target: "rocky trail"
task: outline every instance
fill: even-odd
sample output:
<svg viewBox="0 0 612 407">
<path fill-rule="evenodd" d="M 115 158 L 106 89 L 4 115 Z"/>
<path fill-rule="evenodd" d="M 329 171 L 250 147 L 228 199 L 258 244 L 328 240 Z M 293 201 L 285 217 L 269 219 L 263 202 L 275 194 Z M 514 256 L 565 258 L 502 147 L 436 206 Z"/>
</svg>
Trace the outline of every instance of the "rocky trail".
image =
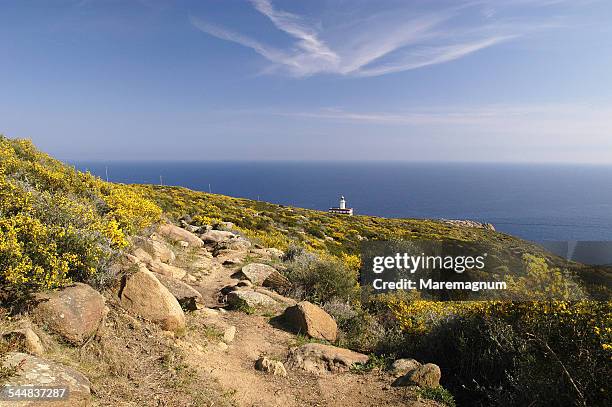
<svg viewBox="0 0 612 407">
<path fill-rule="evenodd" d="M 188 391 L 197 391 L 198 387 L 215 388 L 214 393 L 222 398 L 202 396 L 198 403 L 187 402 L 165 390 L 165 395 L 148 400 L 119 402 L 103 389 L 113 383 L 104 377 L 90 387 L 97 397 L 89 397 L 88 379 L 71 370 L 65 378 L 53 377 L 52 384 L 72 383 L 77 375 L 79 383 L 85 383 L 69 405 L 154 405 L 158 406 L 199 405 L 220 405 L 217 400 L 235 406 L 434 406 L 440 404 L 418 398 L 415 391 L 418 383 L 435 386 L 439 380 L 439 369 L 412 361 L 406 367 L 399 363 L 393 373 L 376 370 L 359 372 L 353 371 L 354 364 L 367 362 L 368 356 L 330 345 L 338 334 L 336 324 L 326 312 L 311 303 L 299 303 L 279 293 L 287 282 L 280 272 L 282 251 L 255 246 L 226 225 L 226 230 L 199 229 L 186 224 L 181 228 L 167 224 L 148 236 L 135 239 L 134 250 L 115 266 L 118 273 L 126 273 L 121 283 L 101 295 L 85 285 L 72 287 L 73 292 L 52 294 L 48 300 L 33 310 L 27 318 L 36 321 L 30 325 L 44 339 L 40 347 L 49 349 L 32 352 L 31 340 L 22 336 L 20 349 L 26 359 L 28 353 L 36 355 L 35 363 L 43 363 L 45 356 L 78 368 L 84 364 L 82 356 L 77 363 L 51 342 L 56 335 L 82 349 L 92 346 L 104 356 L 105 349 L 91 342 L 105 343 L 115 337 L 114 347 L 137 340 L 118 330 L 124 319 L 133 331 L 129 335 L 136 337 L 143 329 L 149 336 L 149 348 L 142 343 L 135 358 L 154 351 L 154 346 L 176 349 L 182 356 L 189 378 Z M 132 374 L 133 381 L 155 378 L 162 384 L 164 374 L 143 366 L 140 371 Z M 18 372 L 14 384 L 22 383 L 28 372 Z M 0 401 L 0 406 L 34 405 Z M 412 385 L 391 386 L 393 382 Z M 136 386 L 147 387 L 145 383 L 137 382 Z M 126 393 L 130 383 L 123 383 Z"/>
</svg>

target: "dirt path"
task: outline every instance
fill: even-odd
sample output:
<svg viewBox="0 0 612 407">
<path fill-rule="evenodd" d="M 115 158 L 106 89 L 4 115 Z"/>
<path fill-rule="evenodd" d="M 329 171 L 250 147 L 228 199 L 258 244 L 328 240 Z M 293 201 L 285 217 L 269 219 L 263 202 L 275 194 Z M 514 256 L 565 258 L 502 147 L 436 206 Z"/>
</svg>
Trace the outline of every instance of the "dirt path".
<svg viewBox="0 0 612 407">
<path fill-rule="evenodd" d="M 273 376 L 254 369 L 256 359 L 263 355 L 285 362 L 290 347 L 296 346 L 296 336 L 272 325 L 269 321 L 272 316 L 281 313 L 284 307 L 280 305 L 272 312 L 251 315 L 238 311 L 225 311 L 223 303 L 219 301 L 219 293 L 222 288 L 237 281 L 233 276 L 240 266 L 224 266 L 216 259 L 210 259 L 215 265 L 207 267 L 206 272 L 190 271 L 198 276 L 198 283 L 194 285 L 203 296 L 207 308 L 191 313 L 188 318 L 188 333 L 178 341 L 186 356 L 186 362 L 206 377 L 213 377 L 237 405 L 242 407 L 261 406 L 291 407 L 296 406 L 430 406 L 436 403 L 416 401 L 413 393 L 408 389 L 390 387 L 390 377 L 381 373 L 372 372 L 367 374 L 343 373 L 317 376 L 298 370 L 288 370 L 288 377 Z M 236 337 L 226 346 L 222 341 L 223 331 L 232 326 L 236 327 Z"/>
</svg>

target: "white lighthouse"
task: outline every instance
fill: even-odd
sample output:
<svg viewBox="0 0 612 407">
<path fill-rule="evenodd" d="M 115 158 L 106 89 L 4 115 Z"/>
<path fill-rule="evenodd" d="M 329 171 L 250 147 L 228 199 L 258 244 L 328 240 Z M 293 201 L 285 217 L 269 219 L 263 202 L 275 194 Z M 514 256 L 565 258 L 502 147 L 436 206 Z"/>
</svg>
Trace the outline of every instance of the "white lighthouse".
<svg viewBox="0 0 612 407">
<path fill-rule="evenodd" d="M 346 201 L 344 197 L 345 196 L 340 196 L 339 205 L 340 206 L 336 207 L 329 208 L 328 212 L 331 213 L 345 215 L 349 215 L 349 216 L 353 215 L 353 208 L 347 208 L 346 205 Z"/>
</svg>

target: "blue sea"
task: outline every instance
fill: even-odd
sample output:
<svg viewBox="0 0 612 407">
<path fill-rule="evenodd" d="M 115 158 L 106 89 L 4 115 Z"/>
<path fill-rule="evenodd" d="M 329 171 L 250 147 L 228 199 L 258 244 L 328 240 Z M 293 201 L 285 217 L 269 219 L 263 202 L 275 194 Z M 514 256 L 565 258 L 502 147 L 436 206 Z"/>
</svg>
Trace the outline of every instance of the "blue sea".
<svg viewBox="0 0 612 407">
<path fill-rule="evenodd" d="M 165 185 L 177 185 L 197 190 L 294 206 L 322 210 L 337 205 L 339 195 L 345 195 L 348 206 L 355 208 L 355 213 L 400 218 L 425 218 L 470 219 L 494 224 L 497 230 L 534 241 L 550 240 L 561 241 L 571 240 L 604 241 L 612 240 L 612 166 L 463 164 L 370 162 L 366 163 L 292 162 L 72 162 L 79 169 L 89 171 L 110 181 L 126 183 L 160 183 L 160 175 Z"/>
</svg>

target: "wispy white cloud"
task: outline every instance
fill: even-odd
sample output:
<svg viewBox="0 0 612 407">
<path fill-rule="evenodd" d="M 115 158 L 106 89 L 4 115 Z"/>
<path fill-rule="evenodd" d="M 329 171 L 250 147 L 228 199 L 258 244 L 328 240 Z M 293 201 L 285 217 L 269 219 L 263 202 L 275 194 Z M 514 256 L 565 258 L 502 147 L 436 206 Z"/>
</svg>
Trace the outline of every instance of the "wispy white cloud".
<svg viewBox="0 0 612 407">
<path fill-rule="evenodd" d="M 351 76 L 375 76 L 415 69 L 456 60 L 503 42 L 513 40 L 538 30 L 552 27 L 550 15 L 545 21 L 524 17 L 526 8 L 554 7 L 569 0 L 465 0 L 440 2 L 435 9 L 410 2 L 401 3 L 393 8 L 380 11 L 360 8 L 358 2 L 352 3 L 350 7 L 338 10 L 328 16 L 324 14 L 316 19 L 281 10 L 269 0 L 248 0 L 255 10 L 270 21 L 275 28 L 293 41 L 289 47 L 272 46 L 260 39 L 243 35 L 234 30 L 208 22 L 205 18 L 191 17 L 191 23 L 200 30 L 218 38 L 236 43 L 252 49 L 273 64 L 266 71 L 284 71 L 296 77 L 301 77 L 324 73 Z"/>
<path fill-rule="evenodd" d="M 356 125 L 373 124 L 377 126 L 407 127 L 428 129 L 428 133 L 435 134 L 437 130 L 447 130 L 460 134 L 467 129 L 470 134 L 484 134 L 492 138 L 511 135 L 516 138 L 546 138 L 567 137 L 571 140 L 590 140 L 605 141 L 609 144 L 609 135 L 612 130 L 612 105 L 597 106 L 582 104 L 528 104 L 526 105 L 486 105 L 466 107 L 451 106 L 426 108 L 419 108 L 403 111 L 384 112 L 378 111 L 351 111 L 338 108 L 330 108 L 311 111 L 279 111 L 266 113 L 309 120 L 337 122 Z"/>
</svg>

